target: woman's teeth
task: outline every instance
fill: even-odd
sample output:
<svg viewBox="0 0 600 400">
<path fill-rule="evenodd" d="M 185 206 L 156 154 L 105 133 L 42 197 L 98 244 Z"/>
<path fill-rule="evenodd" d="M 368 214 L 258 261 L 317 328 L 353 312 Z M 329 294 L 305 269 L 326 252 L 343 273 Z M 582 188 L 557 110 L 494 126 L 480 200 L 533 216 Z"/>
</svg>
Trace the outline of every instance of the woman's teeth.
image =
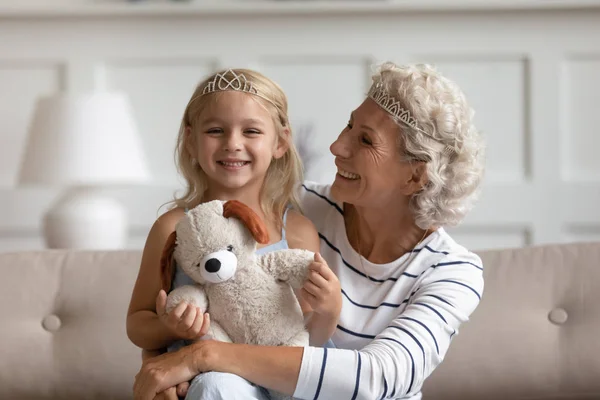
<svg viewBox="0 0 600 400">
<path fill-rule="evenodd" d="M 360 179 L 360 175 L 356 174 L 341 170 L 338 170 L 338 173 L 345 178 L 349 179 L 354 180 Z"/>
</svg>

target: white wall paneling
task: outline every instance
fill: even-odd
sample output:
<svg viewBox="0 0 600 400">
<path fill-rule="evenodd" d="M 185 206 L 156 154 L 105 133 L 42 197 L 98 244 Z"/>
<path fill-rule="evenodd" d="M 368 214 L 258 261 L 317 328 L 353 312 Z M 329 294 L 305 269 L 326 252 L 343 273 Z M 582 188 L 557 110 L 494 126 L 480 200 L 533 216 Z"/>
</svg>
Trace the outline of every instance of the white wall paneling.
<svg viewBox="0 0 600 400">
<path fill-rule="evenodd" d="M 261 58 L 256 67 L 280 84 L 289 97 L 289 107 L 293 122 L 300 132 L 304 125 L 311 125 L 311 147 L 319 149 L 319 153 L 307 168 L 306 178 L 318 181 L 333 181 L 335 174 L 333 167 L 334 159 L 328 149 L 333 140 L 345 126 L 349 118 L 350 111 L 361 103 L 368 90 L 368 67 L 372 63 L 369 57 L 357 55 L 348 57 L 341 56 L 283 57 L 272 56 Z M 314 100 L 317 95 L 320 101 Z"/>
<path fill-rule="evenodd" d="M 312 126 L 311 144 L 318 156 L 307 172 L 308 177 L 327 182 L 335 172 L 328 148 L 367 91 L 371 64 L 388 59 L 400 62 L 431 62 L 462 86 L 476 111 L 476 122 L 488 141 L 487 174 L 480 202 L 460 228 L 451 229 L 459 241 L 474 249 L 600 239 L 600 162 L 596 152 L 600 145 L 600 3 L 582 0 L 558 2 L 518 1 L 478 1 L 328 2 L 233 2 L 178 4 L 121 4 L 85 5 L 83 0 L 61 1 L 62 8 L 37 2 L 0 2 L 0 250 L 42 248 L 39 219 L 58 192 L 54 190 L 15 187 L 15 183 L 26 130 L 36 96 L 56 90 L 82 91 L 107 88 L 127 91 L 131 97 L 154 178 L 151 186 L 110 189 L 129 208 L 132 225 L 131 247 L 140 248 L 161 204 L 169 200 L 180 184 L 173 163 L 173 148 L 183 109 L 198 81 L 216 68 L 240 66 L 258 69 L 279 82 L 289 96 L 291 120 L 299 133 Z"/>
<path fill-rule="evenodd" d="M 183 112 L 191 95 L 195 89 L 194 85 L 201 76 L 207 75 L 216 68 L 216 62 L 206 59 L 178 59 L 174 58 L 158 59 L 141 59 L 134 59 L 111 61 L 105 64 L 99 79 L 107 89 L 116 90 L 122 90 L 128 93 L 131 99 L 139 127 L 145 138 L 145 150 L 148 158 L 152 160 L 150 167 L 156 183 L 170 185 L 177 181 L 177 173 L 173 160 L 173 152 L 178 132 Z M 158 112 L 147 112 L 150 110 L 158 110 Z"/>
<path fill-rule="evenodd" d="M 600 148 L 600 133 L 597 129 L 600 125 L 600 115 L 598 102 L 600 90 L 600 53 L 567 57 L 563 62 L 562 71 L 563 95 L 561 99 L 561 108 L 563 112 L 563 117 L 561 127 L 561 143 L 563 152 L 562 175 L 564 179 L 571 181 L 593 181 L 597 179 L 600 168 L 600 158 L 597 153 Z"/>
</svg>

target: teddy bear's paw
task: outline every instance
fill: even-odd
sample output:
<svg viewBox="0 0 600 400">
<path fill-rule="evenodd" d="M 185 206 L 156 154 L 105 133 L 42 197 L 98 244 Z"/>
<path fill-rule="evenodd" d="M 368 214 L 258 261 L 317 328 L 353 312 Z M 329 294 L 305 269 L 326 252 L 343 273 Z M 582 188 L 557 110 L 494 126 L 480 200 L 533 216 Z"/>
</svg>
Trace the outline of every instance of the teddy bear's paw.
<svg viewBox="0 0 600 400">
<path fill-rule="evenodd" d="M 217 322 L 211 320 L 211 324 L 208 333 L 203 337 L 205 338 L 209 338 L 218 341 L 231 343 L 232 341 L 228 334 L 225 331 Z"/>
<path fill-rule="evenodd" d="M 298 347 L 304 347 L 309 345 L 309 334 L 306 330 L 302 330 L 294 337 L 289 340 L 288 343 L 283 344 L 287 346 Z"/>
<path fill-rule="evenodd" d="M 178 304 L 174 298 L 172 297 L 167 297 L 166 305 L 165 310 L 167 314 L 171 312 Z"/>
<path fill-rule="evenodd" d="M 207 310 L 208 306 L 207 298 L 205 292 L 198 286 L 187 285 L 178 288 L 169 293 L 167 298 L 166 311 L 168 313 L 175 308 L 179 304 L 183 302 L 199 308 L 204 312 Z"/>
</svg>

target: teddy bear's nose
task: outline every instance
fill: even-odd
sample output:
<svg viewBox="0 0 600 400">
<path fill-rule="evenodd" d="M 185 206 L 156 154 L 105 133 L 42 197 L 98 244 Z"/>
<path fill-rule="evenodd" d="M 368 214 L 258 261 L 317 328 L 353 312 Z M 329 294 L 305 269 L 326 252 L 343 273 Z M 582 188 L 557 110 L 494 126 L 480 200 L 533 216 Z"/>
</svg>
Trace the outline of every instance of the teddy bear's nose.
<svg viewBox="0 0 600 400">
<path fill-rule="evenodd" d="M 214 273 L 219 271 L 221 267 L 221 262 L 217 259 L 215 258 L 211 258 L 206 262 L 205 267 L 206 271 L 210 273 Z"/>
</svg>

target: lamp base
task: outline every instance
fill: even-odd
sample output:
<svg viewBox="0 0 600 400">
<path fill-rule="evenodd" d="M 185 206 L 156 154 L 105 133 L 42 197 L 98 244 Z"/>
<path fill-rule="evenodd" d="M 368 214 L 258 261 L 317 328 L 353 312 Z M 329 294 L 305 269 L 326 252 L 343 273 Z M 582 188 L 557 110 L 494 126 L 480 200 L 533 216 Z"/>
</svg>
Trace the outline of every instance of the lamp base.
<svg viewBox="0 0 600 400">
<path fill-rule="evenodd" d="M 48 211 L 44 217 L 43 224 L 43 232 L 47 247 L 53 249 L 123 249 L 127 239 L 127 216 L 125 210 L 116 200 L 104 195 L 97 189 L 89 187 L 76 187 L 67 191 Z"/>
</svg>

